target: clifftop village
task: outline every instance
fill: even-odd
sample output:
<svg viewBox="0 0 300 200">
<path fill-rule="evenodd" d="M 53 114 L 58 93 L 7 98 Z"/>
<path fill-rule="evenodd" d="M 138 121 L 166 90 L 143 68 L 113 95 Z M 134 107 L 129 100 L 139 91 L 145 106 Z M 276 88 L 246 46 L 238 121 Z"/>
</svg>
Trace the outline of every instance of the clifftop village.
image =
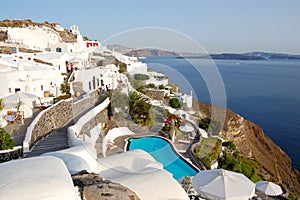
<svg viewBox="0 0 300 200">
<path fill-rule="evenodd" d="M 261 175 L 258 162 L 239 156 L 237 160 L 250 172 L 219 169 L 228 165 L 229 156 L 238 155 L 235 144 L 218 137 L 215 133 L 220 131 L 221 125 L 196 109 L 198 105 L 191 94 L 180 93 L 177 86 L 169 82 L 166 75 L 148 69 L 147 64 L 140 61 L 137 57 L 127 56 L 103 46 L 99 41 L 90 40 L 81 34 L 78 26 L 74 25 L 67 30 L 56 23 L 35 23 L 28 20 L 5 20 L 0 23 L 0 135 L 0 199 L 71 199 L 111 199 L 221 199 L 273 199 L 285 199 L 289 192 L 284 182 L 277 182 L 276 193 L 266 193 L 260 185 L 272 183 L 261 180 L 269 178 Z M 206 182 L 214 175 L 217 181 Z"/>
</svg>

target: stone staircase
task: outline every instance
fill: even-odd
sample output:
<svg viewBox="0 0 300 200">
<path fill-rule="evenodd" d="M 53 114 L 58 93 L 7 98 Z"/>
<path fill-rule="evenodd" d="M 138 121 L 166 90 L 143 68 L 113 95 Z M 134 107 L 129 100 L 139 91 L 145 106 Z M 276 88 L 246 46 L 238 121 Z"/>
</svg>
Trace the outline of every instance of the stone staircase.
<svg viewBox="0 0 300 200">
<path fill-rule="evenodd" d="M 23 155 L 25 156 L 22 157 L 30 157 L 39 156 L 44 153 L 56 151 L 65 149 L 69 148 L 68 143 L 67 133 L 66 132 L 62 130 L 63 131 L 54 131 L 46 137 L 41 140 L 32 147 L 31 151 Z"/>
<path fill-rule="evenodd" d="M 78 113 L 76 113 L 74 117 L 66 124 L 62 127 L 53 131 L 48 135 L 44 138 L 43 138 L 34 145 L 31 149 L 31 151 L 23 154 L 23 158 L 30 157 L 39 156 L 44 153 L 57 151 L 69 148 L 68 144 L 67 129 L 70 126 L 74 125 L 78 120 L 78 119 L 84 115 L 92 109 L 97 105 L 104 101 L 106 97 L 105 96 L 101 96 L 95 104 L 89 105 L 91 106 L 82 111 Z"/>
</svg>

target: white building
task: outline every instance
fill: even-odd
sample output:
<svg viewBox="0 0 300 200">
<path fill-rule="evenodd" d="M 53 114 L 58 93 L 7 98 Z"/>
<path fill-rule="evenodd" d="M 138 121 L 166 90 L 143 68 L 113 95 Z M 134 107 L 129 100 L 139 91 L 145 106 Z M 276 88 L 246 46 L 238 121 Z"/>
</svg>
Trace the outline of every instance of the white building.
<svg viewBox="0 0 300 200">
<path fill-rule="evenodd" d="M 61 42 L 61 38 L 58 32 L 46 26 L 31 26 L 29 27 L 25 27 L 21 28 L 17 27 L 9 27 L 5 29 L 8 31 L 8 41 L 6 42 L 12 43 L 16 43 L 21 45 L 26 48 L 43 50 L 57 44 Z"/>
<path fill-rule="evenodd" d="M 73 42 L 62 42 L 63 40 L 60 34 L 60 32 L 66 31 L 62 27 L 58 25 L 53 29 L 47 26 L 42 25 L 40 26 L 18 27 L 0 27 L 1 31 L 7 31 L 8 37 L 7 43 L 13 44 L 30 49 L 52 52 L 60 52 L 64 53 L 88 51 L 89 52 L 93 51 L 97 48 L 102 48 L 102 50 L 107 51 L 107 49 L 102 46 L 100 42 L 96 41 L 84 41 L 82 36 L 80 33 L 78 26 L 74 25 L 70 27 L 72 34 L 76 35 L 76 40 Z"/>
<path fill-rule="evenodd" d="M 86 92 L 94 91 L 95 90 L 99 88 L 107 89 L 105 88 L 111 89 L 116 89 L 118 86 L 119 74 L 118 69 L 115 65 L 111 64 L 104 67 L 100 67 L 100 66 L 96 67 L 88 68 L 90 69 L 80 70 L 74 71 L 74 81 L 72 82 L 82 82 L 82 89 Z"/>
<path fill-rule="evenodd" d="M 26 93 L 34 94 L 38 96 L 43 97 L 45 91 L 48 91 L 54 95 L 57 95 L 57 91 L 63 81 L 63 77 L 58 69 L 54 66 L 47 64 L 43 64 L 36 62 L 32 57 L 29 61 L 28 58 L 22 54 L 17 55 L 13 54 L 11 55 L 1 55 L 0 60 L 0 97 L 4 97 L 17 92 L 18 91 L 22 91 Z"/>
<path fill-rule="evenodd" d="M 168 85 L 168 79 L 164 74 L 153 71 L 151 72 L 146 73 L 148 74 L 149 78 L 150 79 L 146 80 L 146 85 L 150 84 L 154 84 L 156 86 L 162 85 L 164 86 Z"/>
<path fill-rule="evenodd" d="M 177 99 L 178 98 L 180 101 L 180 102 L 186 104 L 187 108 L 192 108 L 192 100 L 193 102 L 192 90 L 190 95 L 186 94 L 179 93 L 175 93 Z"/>
</svg>

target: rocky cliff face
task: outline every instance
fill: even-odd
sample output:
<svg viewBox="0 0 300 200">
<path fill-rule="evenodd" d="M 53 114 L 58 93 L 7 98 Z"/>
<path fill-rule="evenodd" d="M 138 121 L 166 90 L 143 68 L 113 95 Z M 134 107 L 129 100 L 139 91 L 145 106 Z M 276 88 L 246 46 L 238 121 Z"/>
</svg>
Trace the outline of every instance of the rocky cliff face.
<svg viewBox="0 0 300 200">
<path fill-rule="evenodd" d="M 217 111 L 217 113 L 222 114 L 226 113 L 226 116 L 223 128 L 220 134 L 221 137 L 229 141 L 233 141 L 236 145 L 239 152 L 243 155 L 249 158 L 254 159 L 261 164 L 261 168 L 259 174 L 266 180 L 272 181 L 278 183 L 285 189 L 298 195 L 300 195 L 300 175 L 299 171 L 291 167 L 291 160 L 287 154 L 278 146 L 263 132 L 262 128 L 252 122 L 245 119 L 239 115 L 230 110 L 215 107 Z M 212 108 L 211 105 L 202 103 L 199 102 L 199 109 L 203 117 L 210 117 Z"/>
</svg>

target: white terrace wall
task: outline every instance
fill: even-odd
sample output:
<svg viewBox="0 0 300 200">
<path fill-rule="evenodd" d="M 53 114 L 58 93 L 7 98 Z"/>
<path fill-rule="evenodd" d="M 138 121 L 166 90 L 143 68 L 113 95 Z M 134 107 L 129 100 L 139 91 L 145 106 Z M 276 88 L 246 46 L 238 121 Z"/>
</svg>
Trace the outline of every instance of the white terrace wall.
<svg viewBox="0 0 300 200">
<path fill-rule="evenodd" d="M 97 157 L 97 152 L 94 147 L 95 147 L 95 145 L 96 141 L 91 138 L 97 138 L 100 133 L 96 132 L 97 136 L 97 137 L 96 137 L 90 133 L 91 129 L 95 127 L 99 126 L 99 129 L 102 129 L 102 125 L 107 120 L 106 109 L 110 103 L 110 102 L 109 98 L 106 98 L 103 102 L 91 110 L 79 119 L 75 125 L 69 127 L 67 131 L 68 133 L 68 142 L 70 147 L 79 146 L 79 145 L 83 145 L 91 152 L 94 157 Z M 93 123 L 97 121 L 97 124 Z"/>
</svg>

